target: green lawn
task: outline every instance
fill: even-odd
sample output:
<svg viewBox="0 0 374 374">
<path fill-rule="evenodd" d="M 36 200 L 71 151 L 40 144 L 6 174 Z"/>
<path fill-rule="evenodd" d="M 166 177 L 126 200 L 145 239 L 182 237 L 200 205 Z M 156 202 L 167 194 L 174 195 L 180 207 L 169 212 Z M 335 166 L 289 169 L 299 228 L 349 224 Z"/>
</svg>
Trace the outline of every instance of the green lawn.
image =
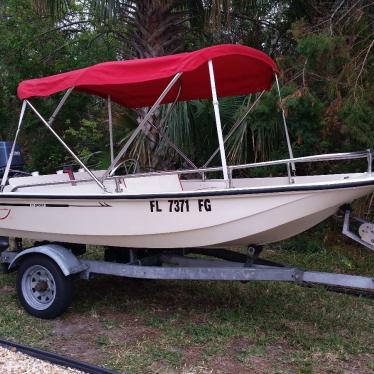
<svg viewBox="0 0 374 374">
<path fill-rule="evenodd" d="M 73 305 L 64 316 L 53 321 L 41 321 L 27 315 L 19 305 L 14 287 L 15 275 L 0 275 L 0 336 L 5 338 L 62 353 L 126 373 L 285 373 L 369 373 L 374 371 L 374 300 L 329 292 L 322 288 L 300 287 L 296 285 L 266 282 L 260 283 L 157 281 L 129 280 L 112 277 L 98 277 L 88 282 L 78 280 Z M 284 250 L 290 243 L 268 248 L 264 257 L 308 268 L 357 274 L 373 274 L 374 254 L 352 245 L 338 236 L 334 241 L 327 239 L 323 241 L 320 249 L 303 252 Z"/>
</svg>

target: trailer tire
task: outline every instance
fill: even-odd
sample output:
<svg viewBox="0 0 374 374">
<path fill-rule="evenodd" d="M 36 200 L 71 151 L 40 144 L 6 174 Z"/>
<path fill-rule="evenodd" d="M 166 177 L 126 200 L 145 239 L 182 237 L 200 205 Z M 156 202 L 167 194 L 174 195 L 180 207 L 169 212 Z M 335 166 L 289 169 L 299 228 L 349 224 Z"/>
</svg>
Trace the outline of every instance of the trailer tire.
<svg viewBox="0 0 374 374">
<path fill-rule="evenodd" d="M 67 309 L 71 302 L 72 298 L 72 281 L 71 277 L 66 277 L 56 263 L 45 255 L 28 255 L 19 266 L 17 277 L 17 291 L 20 302 L 28 313 L 39 318 L 46 319 L 52 319 L 62 314 Z"/>
</svg>

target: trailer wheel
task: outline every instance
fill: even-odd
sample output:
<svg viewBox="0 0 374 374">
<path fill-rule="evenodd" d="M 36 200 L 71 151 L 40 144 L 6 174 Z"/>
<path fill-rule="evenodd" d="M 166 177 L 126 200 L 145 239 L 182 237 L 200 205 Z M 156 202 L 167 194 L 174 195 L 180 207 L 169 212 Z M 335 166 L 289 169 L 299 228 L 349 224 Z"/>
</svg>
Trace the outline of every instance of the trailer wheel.
<svg viewBox="0 0 374 374">
<path fill-rule="evenodd" d="M 72 295 L 72 279 L 65 276 L 55 262 L 47 257 L 42 255 L 33 255 L 26 258 L 21 264 L 18 270 L 17 281 L 17 291 L 19 299 L 21 303 L 27 312 L 39 318 L 48 319 L 54 318 L 62 314 L 71 303 Z"/>
</svg>

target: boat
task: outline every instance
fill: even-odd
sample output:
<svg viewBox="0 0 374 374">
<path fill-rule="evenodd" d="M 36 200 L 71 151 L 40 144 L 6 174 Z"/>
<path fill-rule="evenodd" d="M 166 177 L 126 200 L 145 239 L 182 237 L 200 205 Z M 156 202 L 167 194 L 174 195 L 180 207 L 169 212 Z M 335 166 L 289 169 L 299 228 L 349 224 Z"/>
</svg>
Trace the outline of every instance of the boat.
<svg viewBox="0 0 374 374">
<path fill-rule="evenodd" d="M 1 183 L 0 202 L 0 235 L 42 241 L 89 244 L 120 247 L 147 248 L 223 247 L 261 245 L 287 239 L 309 229 L 337 212 L 340 207 L 374 191 L 374 176 L 372 172 L 372 151 L 341 153 L 294 157 L 283 107 L 281 111 L 289 157 L 285 159 L 239 165 L 227 165 L 225 143 L 230 135 L 223 136 L 218 98 L 258 93 L 254 106 L 264 93 L 276 85 L 280 101 L 279 70 L 275 62 L 263 52 L 246 46 L 225 44 L 174 55 L 136 60 L 107 62 L 51 76 L 23 81 L 19 84 L 18 95 L 22 105 L 16 133 Z M 207 163 L 201 167 L 196 166 L 177 146 L 170 144 L 192 167 L 188 169 L 143 173 L 117 174 L 120 165 L 126 162 L 126 153 L 134 139 L 145 127 L 148 120 L 161 105 L 196 99 L 210 99 L 213 103 L 219 147 L 216 153 L 220 155 L 221 166 L 211 167 Z M 94 95 L 108 100 L 108 111 L 111 163 L 107 170 L 90 170 L 53 128 L 53 122 L 72 91 Z M 26 110 L 32 111 L 52 133 L 80 166 L 80 170 L 53 174 L 9 177 L 16 144 Z M 118 154 L 114 155 L 111 102 L 131 108 L 150 108 Z M 301 163 L 349 160 L 366 158 L 368 167 L 360 173 L 350 173 L 298 176 L 296 166 Z M 283 164 L 285 172 L 284 177 L 246 178 L 238 176 L 240 171 Z M 63 97 L 48 120 L 35 107 L 31 99 L 37 97 L 46 97 L 64 92 Z"/>
</svg>

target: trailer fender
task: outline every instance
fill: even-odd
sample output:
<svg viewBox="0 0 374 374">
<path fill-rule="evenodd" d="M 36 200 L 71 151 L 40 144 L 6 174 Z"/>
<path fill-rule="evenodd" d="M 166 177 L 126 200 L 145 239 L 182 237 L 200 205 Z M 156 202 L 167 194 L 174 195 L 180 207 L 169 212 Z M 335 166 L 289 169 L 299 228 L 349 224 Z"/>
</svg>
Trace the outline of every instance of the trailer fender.
<svg viewBox="0 0 374 374">
<path fill-rule="evenodd" d="M 79 273 L 86 270 L 87 266 L 81 263 L 77 257 L 69 250 L 61 245 L 53 244 L 48 244 L 29 248 L 19 253 L 10 263 L 8 268 L 9 270 L 13 269 L 18 266 L 23 259 L 27 256 L 35 254 L 41 254 L 46 256 L 52 259 L 59 267 L 65 276 Z"/>
</svg>

